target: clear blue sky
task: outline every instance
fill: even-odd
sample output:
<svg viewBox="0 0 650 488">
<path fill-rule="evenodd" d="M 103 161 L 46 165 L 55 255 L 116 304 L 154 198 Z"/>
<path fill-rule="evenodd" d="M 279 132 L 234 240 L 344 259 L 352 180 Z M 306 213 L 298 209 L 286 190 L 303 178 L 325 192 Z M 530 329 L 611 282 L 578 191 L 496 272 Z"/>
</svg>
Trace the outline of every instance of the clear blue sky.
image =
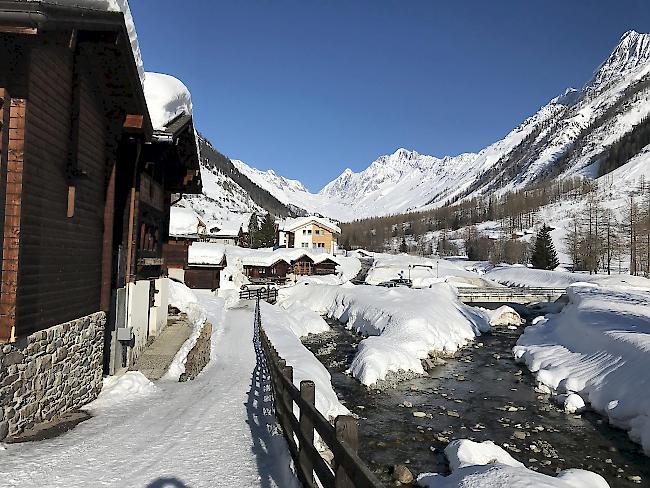
<svg viewBox="0 0 650 488">
<path fill-rule="evenodd" d="M 317 0 L 131 0 L 146 70 L 172 74 L 184 81 L 192 92 L 197 126 L 222 153 L 262 169 L 273 169 L 281 175 L 302 180 L 311 190 L 317 190 L 345 169 L 362 170 L 378 156 L 403 147 L 438 156 L 478 150 L 499 139 L 567 86 L 582 86 L 627 30 L 650 31 L 650 2 L 646 0 L 549 1 Z"/>
</svg>

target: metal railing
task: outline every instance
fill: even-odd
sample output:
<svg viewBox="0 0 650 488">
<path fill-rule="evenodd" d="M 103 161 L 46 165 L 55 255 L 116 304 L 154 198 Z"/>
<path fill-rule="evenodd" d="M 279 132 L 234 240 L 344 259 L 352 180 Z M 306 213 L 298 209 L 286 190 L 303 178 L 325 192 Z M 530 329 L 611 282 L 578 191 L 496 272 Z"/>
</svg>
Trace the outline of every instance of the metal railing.
<svg viewBox="0 0 650 488">
<path fill-rule="evenodd" d="M 265 287 L 263 288 L 251 289 L 247 289 L 241 290 L 239 294 L 239 298 L 243 300 L 260 299 L 264 300 L 268 302 L 273 303 L 277 300 L 278 294 L 277 288 L 271 288 Z"/>
<path fill-rule="evenodd" d="M 296 467 L 297 475 L 302 485 L 309 488 L 321 486 L 325 488 L 379 488 L 383 486 L 356 453 L 359 447 L 357 421 L 354 417 L 346 415 L 337 416 L 333 425 L 315 408 L 315 386 L 312 380 L 304 380 L 300 382 L 300 390 L 293 383 L 293 368 L 286 364 L 268 338 L 262 326 L 259 302 L 259 297 L 256 302 L 255 317 L 256 334 L 260 339 L 266 368 L 271 380 L 275 415 L 282 429 Z M 332 466 L 323 458 L 314 445 L 315 431 L 333 454 Z M 297 419 L 294 413 L 294 403 L 300 411 Z"/>
</svg>

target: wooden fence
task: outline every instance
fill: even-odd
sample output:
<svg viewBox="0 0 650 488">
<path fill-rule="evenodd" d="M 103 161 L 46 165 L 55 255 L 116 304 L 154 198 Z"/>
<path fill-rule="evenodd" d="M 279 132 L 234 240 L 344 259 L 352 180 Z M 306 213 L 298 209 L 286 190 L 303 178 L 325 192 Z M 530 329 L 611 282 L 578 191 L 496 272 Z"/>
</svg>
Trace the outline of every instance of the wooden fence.
<svg viewBox="0 0 650 488">
<path fill-rule="evenodd" d="M 281 426 L 296 467 L 297 475 L 303 486 L 313 488 L 320 486 L 324 488 L 379 488 L 383 486 L 365 464 L 358 456 L 358 423 L 354 417 L 345 415 L 336 417 L 334 426 L 315 408 L 315 384 L 310 380 L 301 381 L 299 390 L 293 383 L 293 368 L 282 359 L 266 335 L 261 323 L 261 317 L 258 296 L 255 312 L 255 327 L 261 342 L 266 367 L 271 379 L 276 418 Z M 319 436 L 333 454 L 333 466 L 328 464 L 314 446 L 314 432 L 318 432 Z M 300 414 L 297 419 L 294 413 L 294 404 L 298 406 Z"/>
<path fill-rule="evenodd" d="M 239 294 L 239 298 L 244 300 L 251 299 L 261 299 L 272 303 L 276 301 L 278 296 L 278 292 L 277 288 L 264 287 L 264 288 L 251 289 L 247 289 L 241 290 Z"/>
</svg>

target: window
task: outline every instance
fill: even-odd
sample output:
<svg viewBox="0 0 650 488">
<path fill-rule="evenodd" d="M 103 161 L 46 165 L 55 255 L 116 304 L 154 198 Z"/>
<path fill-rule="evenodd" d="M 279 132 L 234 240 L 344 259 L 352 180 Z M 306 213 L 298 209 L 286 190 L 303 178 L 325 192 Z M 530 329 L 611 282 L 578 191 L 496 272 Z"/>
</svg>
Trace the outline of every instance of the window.
<svg viewBox="0 0 650 488">
<path fill-rule="evenodd" d="M 317 229 L 314 231 L 315 235 L 320 235 L 321 233 L 322 232 L 318 229 Z"/>
<path fill-rule="evenodd" d="M 307 230 L 305 229 L 303 229 L 303 235 L 306 235 L 307 234 Z"/>
<path fill-rule="evenodd" d="M 307 233 L 310 235 L 312 234 L 312 230 L 310 229 L 306 231 L 308 232 Z"/>
<path fill-rule="evenodd" d="M 308 248 L 309 246 L 309 244 L 307 243 L 302 243 L 302 247 L 304 248 Z"/>
<path fill-rule="evenodd" d="M 325 243 L 318 243 L 318 247 L 320 248 L 324 248 L 325 247 Z"/>
</svg>

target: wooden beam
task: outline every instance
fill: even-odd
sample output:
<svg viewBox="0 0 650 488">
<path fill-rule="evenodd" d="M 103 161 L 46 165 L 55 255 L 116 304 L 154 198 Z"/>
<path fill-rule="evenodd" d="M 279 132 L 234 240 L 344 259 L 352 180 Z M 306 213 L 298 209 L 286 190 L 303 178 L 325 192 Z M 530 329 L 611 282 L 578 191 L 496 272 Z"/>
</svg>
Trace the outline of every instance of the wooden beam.
<svg viewBox="0 0 650 488">
<path fill-rule="evenodd" d="M 7 165 L 7 180 L 5 198 L 2 249 L 2 280 L 0 286 L 0 342 L 15 341 L 16 300 L 17 302 L 21 219 L 21 205 L 22 201 L 25 127 L 24 120 L 26 112 L 26 101 L 21 99 L 11 99 L 9 113 L 9 129 L 3 125 L 3 131 L 8 130 Z"/>
<path fill-rule="evenodd" d="M 143 127 L 144 117 L 141 115 L 127 114 L 123 126 L 126 129 L 142 129 Z"/>
<path fill-rule="evenodd" d="M 12 34 L 33 35 L 38 35 L 38 29 L 33 27 L 26 26 L 10 25 L 0 25 L 0 33 Z"/>
<path fill-rule="evenodd" d="M 105 201 L 104 214 L 103 251 L 102 252 L 102 275 L 100 305 L 102 310 L 108 311 L 110 307 L 112 276 L 113 240 L 113 232 L 115 208 L 116 165 L 117 164 L 113 163 L 110 170 L 110 174 L 107 186 Z"/>
</svg>

